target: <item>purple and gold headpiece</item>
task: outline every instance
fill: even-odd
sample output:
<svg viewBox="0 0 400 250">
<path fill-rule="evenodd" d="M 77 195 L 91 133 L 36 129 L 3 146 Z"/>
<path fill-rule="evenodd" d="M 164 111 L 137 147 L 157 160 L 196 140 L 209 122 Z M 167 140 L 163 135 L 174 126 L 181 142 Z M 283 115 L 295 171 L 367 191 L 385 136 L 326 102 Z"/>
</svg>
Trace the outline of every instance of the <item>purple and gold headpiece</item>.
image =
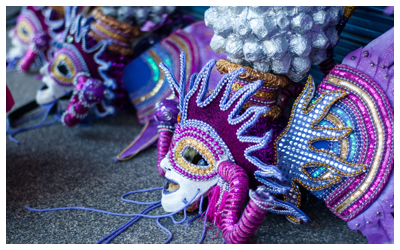
<svg viewBox="0 0 400 250">
<path fill-rule="evenodd" d="M 17 68 L 26 73 L 39 57 L 41 62 L 44 63 L 52 58 L 52 41 L 57 40 L 57 32 L 60 32 L 64 27 L 64 20 L 63 18 L 64 12 L 63 8 L 41 7 L 28 6 L 23 8 L 18 16 L 16 25 L 9 33 L 13 46 L 7 56 L 7 61 L 12 64 L 18 62 Z"/>
<path fill-rule="evenodd" d="M 53 59 L 40 70 L 43 77 L 43 82 L 47 85 L 47 89 L 39 90 L 37 94 L 36 99 L 39 104 L 46 104 L 54 101 L 71 91 L 74 91 L 69 104 L 62 117 L 62 122 L 68 126 L 73 126 L 77 124 L 84 118 L 91 107 L 96 106 L 95 111 L 97 115 L 101 117 L 115 112 L 115 108 L 120 108 L 125 98 L 125 105 L 128 104 L 127 97 L 122 86 L 122 73 L 124 67 L 131 59 L 109 50 L 108 47 L 115 43 L 111 40 L 100 40 L 90 36 L 91 26 L 89 25 L 95 21 L 92 16 L 86 17 L 78 13 L 78 7 L 65 7 L 65 31 L 60 35 L 60 39 L 55 50 Z"/>
<path fill-rule="evenodd" d="M 208 87 L 210 79 L 210 74 L 217 61 L 212 60 L 197 74 L 193 74 L 190 79 L 188 88 L 186 88 L 185 71 L 185 58 L 184 53 L 181 57 L 180 81 L 178 82 L 165 64 L 160 65 L 179 100 L 178 108 L 180 112 L 177 125 L 173 127 L 166 125 L 160 114 L 160 140 L 166 142 L 169 135 L 170 145 L 159 145 L 158 160 L 158 171 L 166 178 L 167 183 L 163 192 L 161 202 L 164 209 L 171 213 L 183 205 L 185 200 L 195 200 L 203 196 L 209 195 L 209 201 L 207 219 L 222 228 L 225 241 L 232 243 L 244 243 L 250 238 L 261 223 L 263 217 L 269 211 L 268 207 L 273 206 L 275 210 L 281 213 L 295 215 L 307 220 L 306 216 L 293 205 L 289 205 L 273 198 L 261 188 L 256 188 L 259 184 L 254 175 L 255 171 L 262 170 L 263 178 L 275 178 L 283 181 L 282 172 L 273 165 L 273 155 L 268 154 L 281 127 L 272 125 L 270 118 L 261 116 L 271 109 L 267 106 L 250 106 L 245 110 L 241 110 L 245 104 L 263 85 L 263 81 L 259 80 L 245 85 L 232 94 L 232 86 L 240 75 L 245 75 L 246 69 L 240 68 L 230 73 L 223 75 L 213 91 L 209 94 Z M 252 216 L 261 217 L 257 222 L 251 221 Z M 245 203 L 250 191 L 251 202 Z M 244 230 L 242 224 L 251 229 Z M 245 213 L 241 210 L 246 204 Z M 250 188 L 257 189 L 253 192 Z M 235 205 L 230 207 L 233 201 Z"/>
</svg>

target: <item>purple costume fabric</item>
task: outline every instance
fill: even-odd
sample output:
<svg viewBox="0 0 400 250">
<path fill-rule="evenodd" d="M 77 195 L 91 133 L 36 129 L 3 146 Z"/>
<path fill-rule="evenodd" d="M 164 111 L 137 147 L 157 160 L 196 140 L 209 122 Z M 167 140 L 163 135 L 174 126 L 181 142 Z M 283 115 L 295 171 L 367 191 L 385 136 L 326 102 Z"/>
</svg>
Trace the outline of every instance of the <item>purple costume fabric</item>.
<svg viewBox="0 0 400 250">
<path fill-rule="evenodd" d="M 345 57 L 342 63 L 343 64 L 350 66 L 363 72 L 376 81 L 385 93 L 389 100 L 390 104 L 394 107 L 394 27 L 378 38 L 374 40 L 367 45 L 352 52 Z"/>
<path fill-rule="evenodd" d="M 343 63 L 364 72 L 370 77 L 376 81 L 385 93 L 392 107 L 394 108 L 394 27 L 384 34 L 370 43 L 366 46 L 351 53 L 343 60 Z M 394 172 L 392 169 L 389 180 L 380 195 L 369 207 L 356 217 L 348 222 L 348 226 L 352 229 L 361 231 L 367 238 L 370 243 L 394 243 L 394 219 L 392 215 L 394 212 Z"/>
</svg>

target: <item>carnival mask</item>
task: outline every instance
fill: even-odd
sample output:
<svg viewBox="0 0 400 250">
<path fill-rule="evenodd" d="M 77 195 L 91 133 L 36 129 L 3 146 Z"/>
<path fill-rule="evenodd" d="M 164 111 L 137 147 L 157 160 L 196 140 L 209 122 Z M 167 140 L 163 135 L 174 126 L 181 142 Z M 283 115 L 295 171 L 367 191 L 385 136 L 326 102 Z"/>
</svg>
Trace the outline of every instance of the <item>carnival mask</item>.
<svg viewBox="0 0 400 250">
<path fill-rule="evenodd" d="M 39 70 L 43 76 L 42 80 L 46 87 L 41 89 L 37 92 L 36 99 L 37 103 L 43 105 L 57 100 L 72 91 L 74 92 L 67 108 L 62 117 L 62 122 L 68 126 L 73 126 L 79 123 L 86 115 L 89 109 L 95 105 L 100 105 L 104 98 L 113 99 L 115 96 L 111 90 L 119 91 L 119 86 L 116 79 L 109 77 L 109 72 L 113 73 L 115 68 L 110 61 L 118 57 L 120 61 L 121 56 L 108 53 L 106 49 L 113 41 L 105 40 L 96 41 L 96 39 L 87 35 L 91 30 L 90 24 L 95 20 L 91 17 L 84 18 L 83 15 L 78 13 L 79 7 L 66 7 L 65 12 L 65 17 L 66 29 L 60 34 L 61 38 L 51 60 Z M 102 105 L 104 111 L 99 116 L 105 115 L 114 112 L 114 107 Z"/>
<path fill-rule="evenodd" d="M 265 166 L 262 162 L 253 159 L 250 152 L 267 145 L 272 134 L 268 132 L 264 137 L 244 136 L 247 131 L 268 108 L 264 107 L 251 107 L 242 115 L 238 115 L 242 105 L 262 86 L 262 80 L 246 85 L 229 100 L 230 88 L 236 78 L 244 72 L 243 68 L 226 75 L 222 78 L 213 92 L 207 96 L 210 72 L 215 64 L 213 59 L 196 75 L 191 78 L 189 91 L 185 94 L 185 78 L 182 74 L 186 69 L 181 67 L 181 80 L 179 85 L 165 64 L 160 64 L 170 84 L 176 88 L 176 94 L 180 97 L 179 109 L 181 113 L 180 120 L 176 126 L 168 152 L 165 158 L 161 161 L 160 166 L 165 172 L 167 183 L 163 192 L 162 201 L 163 206 L 166 211 L 173 211 L 190 199 L 200 188 L 200 195 L 205 193 L 218 182 L 217 166 L 220 161 L 228 161 L 241 163 L 247 172 L 251 173 L 259 166 Z M 273 175 L 279 173 L 271 168 L 269 173 Z M 186 61 L 182 54 L 181 65 Z M 161 123 L 160 128 L 167 128 Z"/>
<path fill-rule="evenodd" d="M 187 122 L 184 127 L 178 126 L 173 138 L 175 145 L 161 162 L 161 166 L 165 171 L 165 176 L 167 182 L 162 194 L 162 205 L 165 211 L 170 212 L 175 211 L 187 203 L 196 193 L 199 188 L 200 190 L 194 199 L 196 200 L 202 195 L 206 193 L 209 189 L 217 183 L 218 179 L 216 167 L 218 161 L 228 158 L 229 150 L 213 129 L 206 124 L 202 124 L 198 122 Z"/>
<path fill-rule="evenodd" d="M 11 39 L 12 47 L 7 56 L 7 61 L 15 61 L 20 60 L 17 67 L 22 71 L 27 72 L 31 66 L 39 56 L 42 63 L 46 62 L 52 58 L 53 49 L 51 45 L 51 40 L 56 39 L 56 35 L 55 30 L 61 31 L 64 26 L 64 21 L 62 17 L 63 12 L 60 10 L 56 11 L 50 7 L 35 7 L 29 6 L 23 8 L 17 19 L 17 25 L 10 31 L 9 36 Z"/>
<path fill-rule="evenodd" d="M 74 89 L 74 83 L 79 75 L 90 75 L 88 67 L 83 57 L 74 44 L 64 43 L 61 48 L 55 51 L 53 59 L 47 64 L 40 69 L 40 72 L 43 76 L 42 81 L 47 87 L 46 89 L 38 91 L 36 98 L 38 104 L 46 104 L 58 99 Z"/>
</svg>

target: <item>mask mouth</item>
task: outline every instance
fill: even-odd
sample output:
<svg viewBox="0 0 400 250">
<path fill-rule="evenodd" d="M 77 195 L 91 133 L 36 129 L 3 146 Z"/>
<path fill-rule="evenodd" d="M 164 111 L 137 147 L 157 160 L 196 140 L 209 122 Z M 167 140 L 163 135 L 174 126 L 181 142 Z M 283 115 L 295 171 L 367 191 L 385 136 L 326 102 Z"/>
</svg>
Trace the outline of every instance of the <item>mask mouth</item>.
<svg viewBox="0 0 400 250">
<path fill-rule="evenodd" d="M 180 185 L 174 181 L 169 179 L 167 179 L 166 183 L 163 190 L 163 194 L 167 195 L 172 193 L 176 191 L 180 188 Z"/>
</svg>

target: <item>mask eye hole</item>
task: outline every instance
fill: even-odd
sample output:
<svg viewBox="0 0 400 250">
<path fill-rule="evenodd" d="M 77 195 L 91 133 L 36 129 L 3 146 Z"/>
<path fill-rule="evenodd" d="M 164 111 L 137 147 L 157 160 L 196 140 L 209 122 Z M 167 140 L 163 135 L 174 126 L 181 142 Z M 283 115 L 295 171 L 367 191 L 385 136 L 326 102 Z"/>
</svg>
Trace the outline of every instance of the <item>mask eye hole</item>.
<svg viewBox="0 0 400 250">
<path fill-rule="evenodd" d="M 189 147 L 184 151 L 183 155 L 184 159 L 190 163 L 197 166 L 208 166 L 208 163 L 198 151 L 190 147 Z"/>
<path fill-rule="evenodd" d="M 58 71 L 65 77 L 69 77 L 70 74 L 68 73 L 70 72 L 67 66 L 67 65 L 64 64 L 63 61 L 60 61 L 60 62 L 57 66 Z"/>
<path fill-rule="evenodd" d="M 22 21 L 20 21 L 17 25 L 17 35 L 19 39 L 26 43 L 30 41 L 32 32 L 32 28 L 29 23 L 24 20 Z"/>
<path fill-rule="evenodd" d="M 73 79 L 76 74 L 76 68 L 72 62 L 72 60 L 69 56 L 62 53 L 58 55 L 57 54 L 52 63 L 51 62 L 51 67 L 50 69 L 57 82 L 59 82 L 67 84 L 71 84 L 73 81 Z"/>
<path fill-rule="evenodd" d="M 21 31 L 25 36 L 29 36 L 29 34 L 27 30 L 26 31 L 25 27 L 21 27 Z"/>
</svg>

